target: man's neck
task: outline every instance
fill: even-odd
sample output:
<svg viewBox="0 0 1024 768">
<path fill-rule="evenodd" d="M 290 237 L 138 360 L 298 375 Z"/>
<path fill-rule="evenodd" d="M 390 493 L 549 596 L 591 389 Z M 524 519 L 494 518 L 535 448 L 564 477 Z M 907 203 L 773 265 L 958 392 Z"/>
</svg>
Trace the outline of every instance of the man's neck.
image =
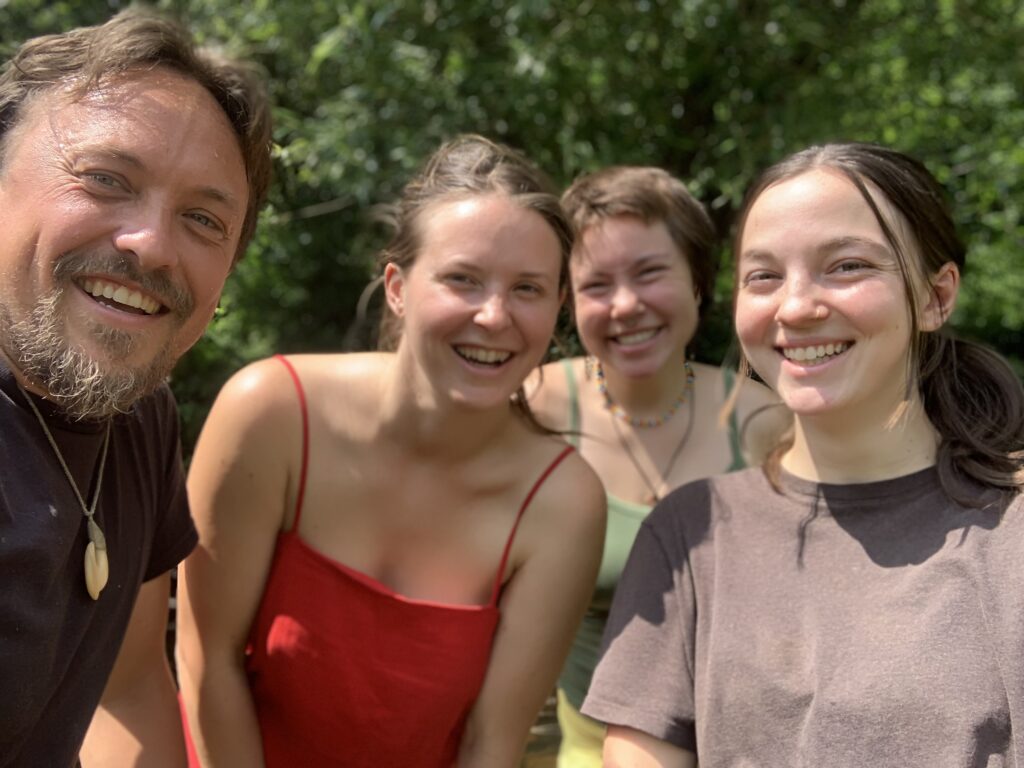
<svg viewBox="0 0 1024 768">
<path fill-rule="evenodd" d="M 45 398 L 48 394 L 45 388 L 36 384 L 26 377 L 20 369 L 12 360 L 6 351 L 0 348 L 0 366 L 11 378 L 18 386 L 27 391 Z"/>
</svg>

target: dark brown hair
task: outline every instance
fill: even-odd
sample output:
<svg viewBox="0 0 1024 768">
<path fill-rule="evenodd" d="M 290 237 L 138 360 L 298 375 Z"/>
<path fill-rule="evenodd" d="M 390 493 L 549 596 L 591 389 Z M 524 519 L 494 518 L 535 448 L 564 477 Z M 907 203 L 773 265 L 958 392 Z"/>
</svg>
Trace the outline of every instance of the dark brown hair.
<svg viewBox="0 0 1024 768">
<path fill-rule="evenodd" d="M 943 488 L 951 498 L 968 505 L 978 505 L 977 494 L 966 487 L 973 482 L 1009 495 L 1024 490 L 1024 387 L 1006 361 L 999 355 L 975 343 L 954 338 L 944 327 L 934 332 L 921 331 L 918 320 L 919 304 L 913 287 L 933 277 L 943 265 L 951 262 L 963 270 L 967 251 L 958 236 L 941 186 L 923 164 L 895 150 L 866 143 L 838 143 L 811 147 L 785 159 L 765 171 L 747 192 L 737 225 L 734 251 L 738 265 L 746 219 L 755 201 L 767 188 L 820 167 L 840 173 L 854 184 L 873 213 L 897 261 L 903 279 L 911 326 L 911 345 L 906 387 L 908 396 L 916 386 L 922 398 L 926 414 L 940 435 L 937 463 Z M 897 222 L 887 221 L 871 192 L 878 192 L 901 219 Z M 775 473 L 785 444 L 775 451 L 765 467 Z M 898 226 L 909 234 L 904 244 L 893 228 Z M 750 371 L 745 358 L 741 367 Z"/>
<path fill-rule="evenodd" d="M 227 58 L 210 50 L 196 47 L 189 31 L 180 24 L 150 10 L 135 8 L 120 12 L 102 25 L 78 28 L 65 33 L 38 37 L 24 43 L 0 71 L 0 165 L 9 135 L 23 116 L 25 106 L 38 95 L 64 87 L 72 97 L 80 97 L 97 88 L 108 78 L 130 75 L 132 71 L 166 67 L 196 81 L 210 93 L 223 110 L 238 140 L 246 171 L 249 188 L 249 199 L 235 259 L 241 257 L 255 230 L 257 216 L 266 199 L 271 173 L 271 123 L 270 108 L 262 79 L 252 65 Z"/>
<path fill-rule="evenodd" d="M 637 217 L 646 224 L 664 223 L 674 243 L 687 261 L 696 291 L 701 299 L 699 314 L 703 318 L 711 307 L 717 265 L 717 250 L 718 240 L 714 226 L 704 207 L 691 194 L 683 183 L 658 167 L 613 166 L 578 178 L 563 194 L 562 203 L 578 237 L 587 228 L 605 219 L 621 216 Z"/>
</svg>

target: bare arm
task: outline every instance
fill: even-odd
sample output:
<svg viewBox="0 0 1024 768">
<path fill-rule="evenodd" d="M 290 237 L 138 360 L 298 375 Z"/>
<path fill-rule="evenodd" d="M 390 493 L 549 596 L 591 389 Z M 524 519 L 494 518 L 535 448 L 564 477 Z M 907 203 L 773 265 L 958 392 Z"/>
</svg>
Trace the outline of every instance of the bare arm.
<svg viewBox="0 0 1024 768">
<path fill-rule="evenodd" d="M 182 693 L 196 750 L 204 766 L 263 766 L 263 757 L 258 725 L 243 665 L 246 642 L 264 587 L 284 513 L 289 501 L 289 461 L 299 461 L 301 450 L 300 413 L 296 393 L 281 362 L 270 360 L 250 366 L 231 380 L 222 391 L 206 423 L 195 452 L 188 481 L 190 501 L 201 543 L 183 565 L 179 591 L 178 662 Z"/>
<path fill-rule="evenodd" d="M 470 715 L 459 755 L 459 768 L 513 768 L 518 765 L 528 731 L 546 696 L 552 689 L 576 629 L 592 593 L 601 554 L 605 521 L 605 495 L 598 479 L 580 457 L 573 455 L 549 478 L 526 513 L 516 544 L 523 555 L 501 598 L 501 618 L 482 690 Z"/>
<path fill-rule="evenodd" d="M 166 655 L 165 644 L 170 588 L 170 573 L 143 583 L 132 612 L 125 637 L 98 708 L 91 722 L 81 754 L 82 765 L 86 768 L 94 767 L 143 766 L 157 768 L 185 766 L 185 750 L 175 689 Z"/>
<path fill-rule="evenodd" d="M 691 752 L 684 750 L 669 743 L 632 728 L 610 725 L 604 742 L 603 757 L 603 765 L 607 768 L 697 768 L 696 756 Z"/>
</svg>

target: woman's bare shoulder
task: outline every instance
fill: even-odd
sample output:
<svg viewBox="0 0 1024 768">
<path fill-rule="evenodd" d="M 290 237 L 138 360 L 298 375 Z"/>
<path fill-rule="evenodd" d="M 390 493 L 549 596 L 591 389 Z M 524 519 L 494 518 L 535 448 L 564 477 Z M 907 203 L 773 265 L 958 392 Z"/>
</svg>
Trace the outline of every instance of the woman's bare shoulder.
<svg viewBox="0 0 1024 768">
<path fill-rule="evenodd" d="M 544 527 L 553 533 L 556 528 L 564 527 L 579 532 L 584 531 L 588 537 L 603 532 L 605 504 L 605 494 L 603 484 L 588 462 L 574 449 L 567 450 L 567 444 L 557 436 L 538 436 L 537 440 L 526 455 L 534 455 L 532 474 L 538 476 L 547 471 L 561 454 L 565 453 L 538 488 L 533 503 L 540 510 L 535 519 L 544 521 Z"/>
<path fill-rule="evenodd" d="M 792 415 L 773 390 L 758 381 L 748 378 L 743 381 L 736 404 L 736 411 L 741 430 L 743 449 L 750 464 L 760 464 L 779 443 L 792 427 Z"/>
<path fill-rule="evenodd" d="M 762 383 L 749 377 L 741 378 L 739 373 L 732 368 L 701 363 L 692 363 L 698 381 L 713 382 L 712 402 L 718 406 L 718 424 L 723 428 L 734 418 L 739 427 L 743 452 L 749 464 L 759 464 L 775 446 L 793 423 L 791 415 L 774 392 Z"/>
<path fill-rule="evenodd" d="M 381 389 L 381 381 L 391 369 L 395 356 L 390 353 L 367 352 L 363 353 L 343 353 L 296 355 L 288 358 L 303 386 L 313 396 L 321 394 L 334 398 L 342 397 L 356 405 L 367 399 L 376 399 Z"/>
<path fill-rule="evenodd" d="M 570 412 L 573 394 L 566 370 L 567 365 L 571 370 L 577 387 L 585 374 L 584 358 L 578 357 L 552 362 L 540 367 L 533 372 L 524 384 L 528 402 L 532 411 L 542 425 L 555 430 L 564 430 L 569 428 Z"/>
<path fill-rule="evenodd" d="M 332 414 L 340 410 L 345 418 L 375 411 L 380 398 L 380 380 L 391 364 L 391 355 L 380 353 L 346 353 L 342 354 L 305 354 L 271 357 L 249 364 L 234 374 L 221 391 L 214 406 L 213 414 L 237 427 L 249 424 L 253 427 L 276 428 L 284 419 L 290 423 L 301 403 L 313 419 L 319 416 L 333 420 Z"/>
<path fill-rule="evenodd" d="M 354 352 L 350 353 L 304 354 L 287 356 L 287 360 L 293 365 L 303 382 L 308 378 L 312 382 L 318 383 L 326 381 L 334 385 L 344 385 L 359 386 L 367 380 L 375 380 L 389 369 L 394 359 L 394 354 L 381 352 Z"/>
<path fill-rule="evenodd" d="M 295 385 L 290 376 L 288 367 L 277 356 L 249 363 L 232 375 L 221 390 L 214 405 L 213 412 L 226 411 L 248 421 L 265 420 L 280 409 L 295 404 Z"/>
</svg>

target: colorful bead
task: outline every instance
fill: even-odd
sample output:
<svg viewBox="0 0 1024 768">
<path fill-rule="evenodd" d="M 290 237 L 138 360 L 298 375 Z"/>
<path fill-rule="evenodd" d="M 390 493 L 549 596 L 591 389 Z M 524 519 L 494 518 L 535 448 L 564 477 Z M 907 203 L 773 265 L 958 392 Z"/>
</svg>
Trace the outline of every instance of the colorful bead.
<svg viewBox="0 0 1024 768">
<path fill-rule="evenodd" d="M 689 398 L 692 390 L 695 376 L 693 370 L 688 361 L 682 361 L 686 374 L 686 381 L 683 389 L 674 402 L 659 416 L 652 418 L 645 418 L 633 417 L 614 401 L 607 389 L 604 372 L 600 361 L 595 358 L 587 357 L 586 364 L 588 371 L 593 371 L 598 389 L 604 399 L 605 408 L 617 418 L 635 428 L 651 428 L 660 426 L 668 422 Z"/>
</svg>

